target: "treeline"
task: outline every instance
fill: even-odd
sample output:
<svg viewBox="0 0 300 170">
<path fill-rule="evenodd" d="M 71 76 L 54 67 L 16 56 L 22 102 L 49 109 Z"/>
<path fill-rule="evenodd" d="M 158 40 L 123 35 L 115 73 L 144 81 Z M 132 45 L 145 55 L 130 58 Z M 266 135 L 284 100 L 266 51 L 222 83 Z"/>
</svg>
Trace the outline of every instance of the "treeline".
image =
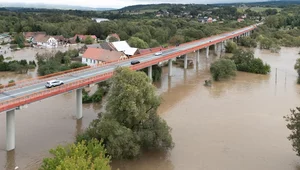
<svg viewBox="0 0 300 170">
<path fill-rule="evenodd" d="M 38 65 L 38 73 L 41 77 L 42 76 L 58 72 L 77 68 L 82 67 L 87 65 L 80 62 L 71 62 L 71 58 L 72 59 L 78 56 L 79 54 L 78 50 L 74 49 L 75 50 L 71 50 L 64 52 L 59 51 L 56 53 L 45 53 L 41 54 L 37 53 L 36 56 L 37 61 Z"/>
<path fill-rule="evenodd" d="M 35 60 L 27 62 L 27 60 L 23 60 L 17 61 L 19 60 L 8 61 L 8 62 L 4 59 L 3 55 L 0 55 L 0 71 L 13 71 L 17 73 L 27 73 L 29 69 L 34 69 L 36 66 Z"/>
<path fill-rule="evenodd" d="M 256 31 L 256 32 L 253 36 L 259 40 L 262 44 L 262 48 L 270 48 L 271 46 L 282 45 L 280 46 L 292 47 L 296 46 L 296 47 L 300 46 L 300 29 L 297 28 L 300 26 L 300 16 L 299 12 L 300 8 L 299 6 L 294 6 L 296 7 L 291 7 L 285 8 L 277 15 L 272 15 L 267 17 L 264 22 L 264 25 L 260 26 Z"/>
<path fill-rule="evenodd" d="M 227 21 L 222 24 L 215 23 L 211 24 L 202 24 L 197 21 L 197 19 L 187 18 L 155 18 L 155 15 L 145 18 L 141 15 L 130 15 L 130 17 L 124 18 L 121 16 L 112 19 L 111 21 L 98 23 L 92 20 L 90 16 L 82 15 L 78 15 L 76 14 L 90 13 L 94 13 L 96 18 L 96 12 L 92 11 L 88 12 L 82 11 L 66 11 L 52 10 L 54 11 L 38 12 L 34 11 L 30 12 L 0 11 L 0 32 L 30 32 L 44 31 L 49 35 L 62 35 L 65 37 L 72 37 L 76 34 L 92 34 L 101 39 L 105 39 L 108 34 L 113 33 L 118 33 L 122 40 L 127 40 L 131 37 L 138 37 L 147 43 L 150 47 L 157 42 L 162 45 L 169 42 L 169 41 L 173 36 L 178 34 L 184 36 L 185 41 L 188 41 L 216 34 L 221 32 L 243 27 L 251 23 L 236 23 L 236 21 Z M 228 8 L 227 13 L 222 13 L 217 12 L 218 15 L 226 15 L 233 12 L 231 15 L 236 16 L 236 9 L 230 10 Z M 197 11 L 191 11 L 193 15 L 197 15 L 199 13 L 199 9 L 194 9 Z M 106 11 L 101 14 L 111 13 Z"/>
</svg>

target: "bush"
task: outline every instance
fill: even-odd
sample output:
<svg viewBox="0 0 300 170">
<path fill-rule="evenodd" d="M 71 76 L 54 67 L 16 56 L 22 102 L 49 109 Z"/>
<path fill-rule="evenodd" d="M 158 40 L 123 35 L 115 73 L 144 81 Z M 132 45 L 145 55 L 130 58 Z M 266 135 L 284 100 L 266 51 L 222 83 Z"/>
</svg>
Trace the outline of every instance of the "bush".
<svg viewBox="0 0 300 170">
<path fill-rule="evenodd" d="M 226 44 L 225 49 L 227 53 L 232 53 L 236 50 L 237 50 L 238 47 L 236 43 L 232 41 L 228 41 Z"/>
<path fill-rule="evenodd" d="M 59 146 L 55 149 L 51 149 L 50 152 L 54 157 L 50 158 L 45 158 L 40 169 L 43 170 L 79 170 L 110 170 L 111 168 L 109 164 L 111 158 L 106 155 L 106 150 L 102 142 L 95 139 L 88 141 L 88 142 L 84 141 L 74 144 L 69 145 L 66 147 Z"/>
<path fill-rule="evenodd" d="M 236 66 L 232 60 L 226 59 L 221 59 L 217 61 L 216 61 L 211 65 L 210 70 L 211 73 L 214 80 L 217 81 L 221 80 L 222 79 L 226 79 L 232 76 L 235 76 L 236 74 Z"/>
<path fill-rule="evenodd" d="M 259 74 L 266 74 L 270 72 L 270 65 L 266 64 L 264 64 L 262 60 L 258 58 L 254 58 L 254 53 L 252 52 L 254 51 L 238 49 L 234 54 L 231 59 L 233 60 L 236 65 L 238 71 L 242 71 L 247 72 Z"/>
<path fill-rule="evenodd" d="M 249 47 L 253 47 L 253 48 L 257 47 L 257 43 L 256 40 L 249 37 L 242 37 L 240 43 L 241 46 Z"/>
</svg>

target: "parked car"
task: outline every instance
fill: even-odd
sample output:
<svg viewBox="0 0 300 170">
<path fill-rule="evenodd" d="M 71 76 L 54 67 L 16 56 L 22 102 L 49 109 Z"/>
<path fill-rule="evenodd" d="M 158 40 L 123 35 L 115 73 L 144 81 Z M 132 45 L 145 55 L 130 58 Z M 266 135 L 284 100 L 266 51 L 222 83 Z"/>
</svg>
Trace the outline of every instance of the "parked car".
<svg viewBox="0 0 300 170">
<path fill-rule="evenodd" d="M 49 88 L 62 85 L 64 84 L 64 82 L 60 80 L 50 80 L 49 82 L 48 80 L 45 86 L 45 87 Z"/>
<path fill-rule="evenodd" d="M 160 52 L 156 52 L 155 55 L 156 56 L 162 55 L 162 54 L 161 50 Z"/>
<path fill-rule="evenodd" d="M 137 60 L 133 60 L 132 62 L 131 60 L 131 65 L 139 64 L 141 62 Z"/>
</svg>

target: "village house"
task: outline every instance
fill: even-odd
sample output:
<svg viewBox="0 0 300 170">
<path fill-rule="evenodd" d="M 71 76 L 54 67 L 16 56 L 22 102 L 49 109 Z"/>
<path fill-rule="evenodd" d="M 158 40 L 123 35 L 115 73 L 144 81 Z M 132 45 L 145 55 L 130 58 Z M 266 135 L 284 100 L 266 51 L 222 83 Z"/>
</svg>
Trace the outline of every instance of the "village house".
<svg viewBox="0 0 300 170">
<path fill-rule="evenodd" d="M 38 47 L 50 48 L 54 48 L 58 47 L 58 42 L 54 37 L 41 34 L 38 35 L 34 37 L 33 36 L 32 43 L 32 44 Z"/>
<path fill-rule="evenodd" d="M 110 40 L 113 36 L 117 41 L 120 41 L 120 38 L 118 34 L 114 33 L 115 34 L 109 34 L 106 39 L 105 41 L 108 42 L 110 42 Z"/>
<path fill-rule="evenodd" d="M 130 47 L 128 43 L 125 41 L 119 41 L 115 42 L 108 42 L 102 43 L 100 44 L 101 48 L 108 50 L 110 50 L 122 52 L 127 56 L 132 56 L 138 54 L 139 54 L 137 48 Z"/>
<path fill-rule="evenodd" d="M 105 18 L 92 18 L 92 20 L 96 21 L 98 23 L 106 21 L 109 21 L 109 19 Z"/>
<path fill-rule="evenodd" d="M 82 63 L 86 64 L 90 66 L 100 64 L 106 62 L 114 62 L 114 61 L 127 59 L 127 56 L 122 52 L 115 51 L 111 50 L 108 50 L 99 48 L 87 48 L 87 49 L 82 56 Z"/>
</svg>

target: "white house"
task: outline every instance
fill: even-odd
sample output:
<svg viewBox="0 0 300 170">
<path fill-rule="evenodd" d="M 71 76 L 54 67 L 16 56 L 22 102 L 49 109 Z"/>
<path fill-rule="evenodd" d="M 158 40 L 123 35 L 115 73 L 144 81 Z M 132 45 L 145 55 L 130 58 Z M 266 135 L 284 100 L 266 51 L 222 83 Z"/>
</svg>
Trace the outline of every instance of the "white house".
<svg viewBox="0 0 300 170">
<path fill-rule="evenodd" d="M 113 42 L 111 43 L 116 50 L 120 52 L 124 52 L 127 56 L 131 56 L 135 55 L 138 50 L 137 48 L 130 47 L 128 43 L 125 41 L 116 41 L 118 42 Z"/>
<path fill-rule="evenodd" d="M 38 35 L 34 37 L 32 41 L 33 43 L 34 44 L 40 47 L 50 48 L 54 48 L 58 47 L 58 42 L 54 37 L 41 35 Z"/>
<path fill-rule="evenodd" d="M 102 49 L 100 48 L 88 48 L 84 53 L 82 56 L 82 63 L 86 64 L 90 66 L 99 64 L 104 63 L 111 62 L 115 62 L 115 61 L 127 59 L 127 57 L 124 53 L 116 51 Z"/>
<path fill-rule="evenodd" d="M 109 19 L 103 18 L 92 18 L 92 20 L 96 21 L 98 23 L 106 21 L 109 21 Z"/>
</svg>

